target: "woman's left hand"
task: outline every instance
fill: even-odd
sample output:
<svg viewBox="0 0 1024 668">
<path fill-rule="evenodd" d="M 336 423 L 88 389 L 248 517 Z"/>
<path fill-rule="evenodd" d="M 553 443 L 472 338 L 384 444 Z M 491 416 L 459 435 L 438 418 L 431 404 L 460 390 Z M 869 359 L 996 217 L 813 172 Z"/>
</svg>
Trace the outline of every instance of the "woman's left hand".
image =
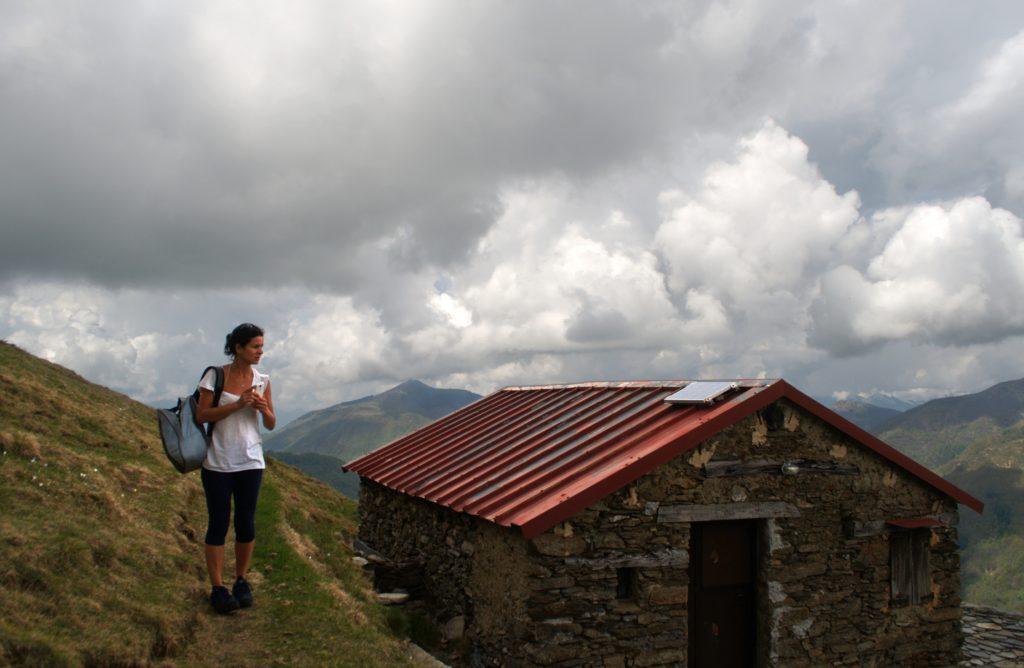
<svg viewBox="0 0 1024 668">
<path fill-rule="evenodd" d="M 265 415 L 269 414 L 270 409 L 268 403 L 264 397 L 260 395 L 256 394 L 254 397 L 253 408 L 257 409 L 259 412 Z"/>
<path fill-rule="evenodd" d="M 273 400 L 271 393 L 271 387 L 268 381 L 264 387 L 263 392 L 257 395 L 254 407 L 263 415 L 263 426 L 271 431 L 276 425 L 276 417 L 274 413 Z"/>
</svg>

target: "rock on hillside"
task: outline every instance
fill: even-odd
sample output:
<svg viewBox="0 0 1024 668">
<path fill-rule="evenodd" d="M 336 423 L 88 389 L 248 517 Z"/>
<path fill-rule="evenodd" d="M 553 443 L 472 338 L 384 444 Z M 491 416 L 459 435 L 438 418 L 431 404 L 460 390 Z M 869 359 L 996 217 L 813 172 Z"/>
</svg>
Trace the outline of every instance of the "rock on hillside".
<svg viewBox="0 0 1024 668">
<path fill-rule="evenodd" d="M 481 397 L 465 390 L 432 388 L 419 381 L 410 380 L 379 394 L 365 397 L 308 413 L 293 421 L 279 433 L 273 435 L 264 442 L 268 449 L 298 453 L 311 452 L 334 456 L 344 461 L 348 461 L 473 402 Z"/>
<path fill-rule="evenodd" d="M 225 619 L 209 612 L 202 542 L 207 518 L 198 474 L 179 475 L 164 458 L 152 409 L 0 341 L 0 557 L 0 665 L 235 665 L 338 664 L 380 666 L 420 664 L 410 657 L 409 645 L 389 631 L 394 618 L 378 606 L 347 545 L 356 528 L 356 506 L 324 485 L 279 462 L 269 460 L 257 512 L 257 545 L 251 575 L 257 598 L 256 606 Z"/>
</svg>

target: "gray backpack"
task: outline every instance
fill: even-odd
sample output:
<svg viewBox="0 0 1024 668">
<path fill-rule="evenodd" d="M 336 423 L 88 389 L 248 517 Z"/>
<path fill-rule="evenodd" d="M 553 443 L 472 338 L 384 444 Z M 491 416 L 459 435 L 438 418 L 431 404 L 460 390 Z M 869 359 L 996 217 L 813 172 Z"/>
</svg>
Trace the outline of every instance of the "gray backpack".
<svg viewBox="0 0 1024 668">
<path fill-rule="evenodd" d="M 196 418 L 199 395 L 198 386 L 193 394 L 179 399 L 176 407 L 168 409 L 157 409 L 156 412 L 160 435 L 167 457 L 180 473 L 186 473 L 200 468 L 206 456 L 211 441 L 215 423 L 211 423 L 205 428 Z M 212 406 L 218 406 L 223 389 L 225 375 L 221 366 L 211 366 L 203 371 L 203 376 L 212 368 L 215 373 L 215 386 Z"/>
</svg>

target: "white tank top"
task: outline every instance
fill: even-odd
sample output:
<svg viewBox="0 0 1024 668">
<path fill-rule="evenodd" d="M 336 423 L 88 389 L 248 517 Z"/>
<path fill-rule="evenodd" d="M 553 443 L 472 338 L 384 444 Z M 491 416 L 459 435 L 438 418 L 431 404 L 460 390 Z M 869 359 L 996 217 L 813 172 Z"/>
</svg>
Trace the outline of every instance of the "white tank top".
<svg viewBox="0 0 1024 668">
<path fill-rule="evenodd" d="M 208 449 L 203 468 L 220 472 L 231 472 L 265 468 L 259 421 L 259 413 L 254 407 L 245 407 L 216 422 L 211 445 Z M 269 384 L 269 376 L 253 368 L 252 387 L 261 387 L 264 393 Z M 201 379 L 198 387 L 214 391 L 214 371 L 210 370 Z M 238 395 L 223 390 L 218 406 L 224 406 L 238 400 Z"/>
</svg>

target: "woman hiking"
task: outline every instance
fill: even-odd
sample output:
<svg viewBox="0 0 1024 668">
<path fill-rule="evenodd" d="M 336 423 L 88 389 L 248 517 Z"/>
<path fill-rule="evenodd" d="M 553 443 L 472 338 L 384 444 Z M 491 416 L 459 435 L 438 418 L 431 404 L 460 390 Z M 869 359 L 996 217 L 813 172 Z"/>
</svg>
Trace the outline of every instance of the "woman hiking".
<svg viewBox="0 0 1024 668">
<path fill-rule="evenodd" d="M 233 361 L 224 367 L 224 385 L 218 406 L 212 406 L 215 383 L 214 370 L 210 370 L 201 378 L 197 417 L 199 421 L 216 424 L 201 472 L 209 518 L 205 542 L 205 559 L 212 587 L 209 602 L 218 613 L 226 614 L 253 604 L 253 591 L 245 578 L 253 552 L 255 536 L 254 516 L 259 489 L 265 464 L 259 426 L 260 415 L 265 429 L 271 430 L 276 426 L 269 376 L 255 369 L 263 354 L 263 329 L 253 324 L 244 322 L 227 335 L 224 351 Z M 234 497 L 235 565 L 236 578 L 230 591 L 224 585 L 222 579 L 226 536 Z"/>
</svg>

